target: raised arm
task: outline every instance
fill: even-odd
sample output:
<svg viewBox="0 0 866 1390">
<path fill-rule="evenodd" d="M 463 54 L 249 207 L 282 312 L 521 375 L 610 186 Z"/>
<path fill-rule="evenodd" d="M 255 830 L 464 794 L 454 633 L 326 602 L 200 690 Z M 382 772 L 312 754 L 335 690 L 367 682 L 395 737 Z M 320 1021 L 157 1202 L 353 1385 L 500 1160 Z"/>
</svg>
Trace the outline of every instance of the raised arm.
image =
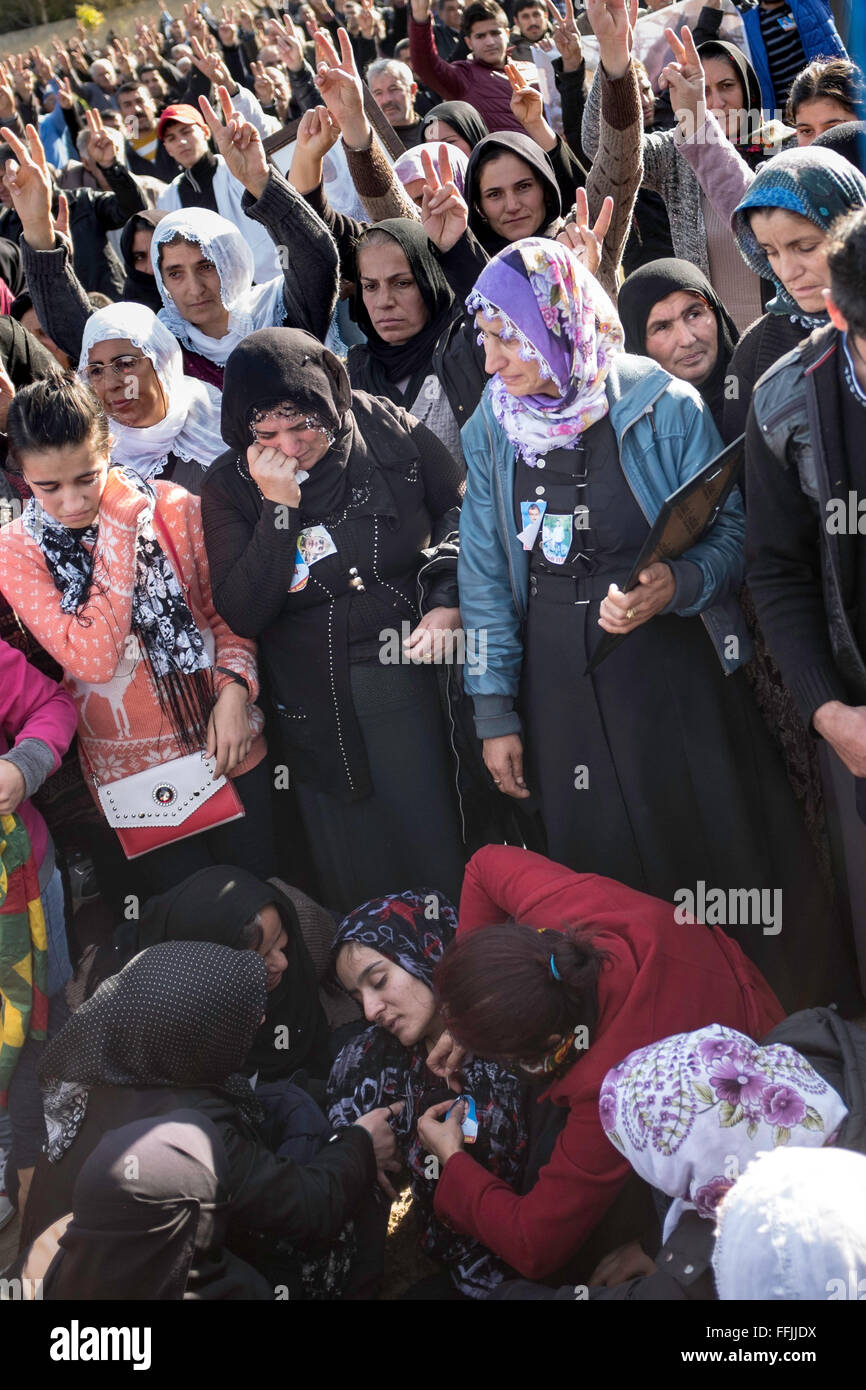
<svg viewBox="0 0 866 1390">
<path fill-rule="evenodd" d="M 28 127 L 26 144 L 21 143 L 11 130 L 3 127 L 2 134 L 15 156 L 6 165 L 6 183 L 22 225 L 21 246 L 26 277 L 38 319 L 55 342 L 77 362 L 80 352 L 85 323 L 92 311 L 89 300 L 72 267 L 69 244 L 56 235 L 51 210 L 53 190 L 44 151 L 33 127 Z M 67 216 L 66 198 L 60 195 L 57 230 L 62 232 Z"/>
<path fill-rule="evenodd" d="M 410 53 L 412 69 L 420 81 L 446 100 L 459 99 L 463 93 L 462 86 L 455 76 L 455 71 L 450 63 L 443 61 L 436 48 L 430 11 L 430 0 L 411 0 L 411 19 L 409 25 Z"/>
<path fill-rule="evenodd" d="M 231 173 L 247 189 L 242 203 L 245 213 L 265 226 L 281 253 L 284 280 L 283 297 L 287 317 L 292 326 L 303 328 L 323 339 L 329 328 L 337 297 L 339 259 L 336 244 L 327 229 L 306 202 L 278 172 L 269 166 L 258 131 L 234 112 L 226 88 L 219 87 L 219 97 L 225 124 L 221 121 L 205 97 L 199 97 L 199 104 L 217 147 Z M 296 248 L 299 254 L 287 254 Z"/>
</svg>

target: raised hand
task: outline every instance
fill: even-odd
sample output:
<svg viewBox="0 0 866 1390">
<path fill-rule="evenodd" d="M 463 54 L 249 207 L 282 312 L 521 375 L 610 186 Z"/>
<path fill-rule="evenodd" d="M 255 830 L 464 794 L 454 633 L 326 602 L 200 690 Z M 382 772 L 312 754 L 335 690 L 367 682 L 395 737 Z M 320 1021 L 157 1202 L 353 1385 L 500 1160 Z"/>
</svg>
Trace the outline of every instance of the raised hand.
<svg viewBox="0 0 866 1390">
<path fill-rule="evenodd" d="M 58 81 L 57 100 L 59 105 L 65 109 L 71 109 L 75 103 L 75 96 L 73 92 L 68 78 L 60 78 Z"/>
<path fill-rule="evenodd" d="M 34 63 L 34 68 L 36 76 L 43 85 L 49 83 L 53 78 L 54 74 L 50 63 L 47 59 L 41 52 L 41 50 L 37 48 L 35 52 Z"/>
<path fill-rule="evenodd" d="M 117 161 L 117 150 L 103 123 L 101 113 L 94 109 L 88 109 L 85 114 L 88 127 L 91 133 L 89 152 L 95 163 L 104 168 L 109 167 Z"/>
<path fill-rule="evenodd" d="M 232 92 L 232 96 L 237 90 L 237 85 L 231 77 L 219 51 L 206 52 L 197 37 L 191 37 L 190 44 L 193 65 L 215 86 L 223 85 Z"/>
<path fill-rule="evenodd" d="M 14 765 L 2 760 L 0 764 L 0 814 L 12 814 L 25 795 L 25 786 L 23 774 Z M 9 408 L 15 395 L 15 387 L 6 370 L 4 363 L 0 359 L 0 431 L 5 431 Z M 19 774 L 20 786 L 16 797 L 15 793 L 15 773 Z M 14 773 L 6 770 L 14 768 Z"/>
<path fill-rule="evenodd" d="M 69 207 L 68 200 L 65 194 L 59 193 L 57 212 L 53 219 L 53 224 L 55 237 L 59 236 L 68 240 L 70 236 L 69 225 Z"/>
<path fill-rule="evenodd" d="M 254 198 L 260 198 L 269 179 L 269 167 L 259 132 L 238 113 L 234 111 L 229 94 L 225 86 L 219 85 L 217 93 L 225 124 L 204 95 L 199 97 L 199 105 L 219 153 L 223 158 L 232 175 L 240 181 Z"/>
<path fill-rule="evenodd" d="M 361 0 L 361 12 L 359 16 L 359 28 L 362 36 L 367 39 L 374 39 L 377 25 L 378 17 L 373 7 L 373 0 Z"/>
<path fill-rule="evenodd" d="M 424 24 L 428 23 L 430 15 L 430 0 L 411 0 L 411 5 L 412 17 L 416 22 Z"/>
<path fill-rule="evenodd" d="M 543 99 L 540 92 L 529 85 L 515 64 L 508 62 L 504 70 L 513 89 L 510 105 L 512 112 L 526 129 L 538 125 L 544 120 Z"/>
<path fill-rule="evenodd" d="M 71 64 L 68 52 L 59 40 L 52 38 L 52 45 L 55 55 L 55 59 L 58 67 L 68 74 L 71 74 Z"/>
<path fill-rule="evenodd" d="M 576 190 L 574 209 L 575 213 L 574 221 L 569 221 L 555 239 L 573 251 L 576 257 L 584 264 L 591 274 L 596 275 L 601 262 L 604 237 L 609 229 L 614 208 L 614 200 L 609 195 L 605 198 L 598 217 L 593 227 L 589 227 L 589 214 L 587 196 L 584 187 Z"/>
<path fill-rule="evenodd" d="M 599 42 L 601 60 L 608 77 L 614 80 L 623 77 L 631 62 L 634 27 L 637 21 L 638 0 L 586 0 L 586 13 L 594 33 Z"/>
<path fill-rule="evenodd" d="M 447 146 L 443 145 L 440 163 L 441 178 L 434 165 L 430 151 L 426 148 L 421 148 L 421 160 L 425 178 L 422 194 L 421 225 L 429 239 L 443 252 L 452 249 L 466 230 L 468 223 L 468 207 L 454 182 Z"/>
<path fill-rule="evenodd" d="M 191 0 L 191 3 L 184 3 L 184 21 L 188 36 L 198 38 L 203 44 L 208 32 L 207 25 L 198 11 L 197 0 Z"/>
<path fill-rule="evenodd" d="M 254 94 L 263 106 L 267 107 L 273 104 L 275 96 L 275 85 L 266 66 L 259 62 L 252 62 L 250 66 L 254 81 Z"/>
<path fill-rule="evenodd" d="M 275 43 L 281 58 L 290 72 L 299 72 L 303 66 L 304 62 L 303 42 L 291 21 L 286 17 L 283 21 L 283 28 L 277 27 L 274 32 Z"/>
<path fill-rule="evenodd" d="M 238 40 L 238 32 L 235 11 L 234 7 L 228 7 L 222 4 L 222 20 L 218 27 L 217 31 L 220 41 L 227 47 L 236 47 Z"/>
<path fill-rule="evenodd" d="M 572 0 L 565 0 L 565 17 L 563 18 L 551 0 L 545 0 L 551 22 L 553 40 L 563 60 L 563 71 L 576 71 L 580 66 L 583 59 L 582 45 L 575 18 Z"/>
<path fill-rule="evenodd" d="M 706 89 L 704 72 L 690 28 L 685 26 L 678 37 L 673 29 L 666 29 L 665 34 L 674 55 L 674 60 L 665 66 L 660 76 L 663 82 L 669 87 L 672 108 L 682 126 L 692 125 L 692 130 L 682 130 L 688 136 L 704 121 L 706 114 Z"/>
<path fill-rule="evenodd" d="M 14 120 L 17 113 L 17 105 L 14 91 L 8 76 L 4 73 L 0 79 L 0 120 L 5 122 Z"/>
<path fill-rule="evenodd" d="M 301 118 L 297 132 L 296 143 L 310 159 L 321 161 L 340 137 L 340 129 L 334 117 L 326 107 L 320 106 L 306 110 Z"/>
<path fill-rule="evenodd" d="M 363 145 L 369 137 L 369 129 L 364 112 L 363 88 L 356 65 L 348 32 L 342 27 L 338 31 L 340 50 L 339 59 L 328 34 L 318 29 L 315 36 L 317 67 L 316 85 L 327 107 L 337 122 L 348 144 L 355 146 Z"/>
<path fill-rule="evenodd" d="M 0 134 L 12 151 L 13 158 L 6 163 L 4 176 L 6 185 L 22 225 L 24 237 L 34 249 L 49 249 L 54 245 L 51 212 L 53 187 L 44 150 L 35 127 L 29 124 L 26 128 L 26 144 L 8 127 L 1 128 Z"/>
</svg>

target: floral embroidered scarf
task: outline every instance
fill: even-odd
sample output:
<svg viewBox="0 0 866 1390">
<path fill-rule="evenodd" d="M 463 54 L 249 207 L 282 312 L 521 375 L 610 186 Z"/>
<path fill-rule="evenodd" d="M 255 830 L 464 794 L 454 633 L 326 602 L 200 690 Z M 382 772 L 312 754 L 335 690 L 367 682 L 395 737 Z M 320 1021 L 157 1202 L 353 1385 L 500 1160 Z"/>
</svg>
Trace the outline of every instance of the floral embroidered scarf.
<svg viewBox="0 0 866 1390">
<path fill-rule="evenodd" d="M 713 1218 L 716 1206 L 757 1154 L 785 1144 L 816 1148 L 832 1142 L 848 1111 L 841 1098 L 799 1053 L 782 1043 L 762 1046 L 728 1026 L 710 1025 L 694 1032 L 675 1035 L 636 1050 L 604 1076 L 599 1099 L 600 1118 L 608 1138 L 624 1154 L 640 1177 L 674 1199 L 665 1219 L 663 1237 L 666 1242 L 684 1211 L 694 1209 L 704 1218 Z"/>
<path fill-rule="evenodd" d="M 499 253 L 487 264 L 466 302 L 469 311 L 480 311 L 485 320 L 503 319 L 503 340 L 518 340 L 520 359 L 538 363 L 543 378 L 556 384 L 558 395 L 513 396 L 497 373 L 492 377 L 490 391 L 493 414 L 515 448 L 530 466 L 537 466 L 538 459 L 554 449 L 573 446 L 584 430 L 607 414 L 609 407 L 605 386 L 611 356 L 623 349 L 624 335 L 613 303 L 571 250 L 548 238 L 532 237 L 516 242 Z"/>
</svg>

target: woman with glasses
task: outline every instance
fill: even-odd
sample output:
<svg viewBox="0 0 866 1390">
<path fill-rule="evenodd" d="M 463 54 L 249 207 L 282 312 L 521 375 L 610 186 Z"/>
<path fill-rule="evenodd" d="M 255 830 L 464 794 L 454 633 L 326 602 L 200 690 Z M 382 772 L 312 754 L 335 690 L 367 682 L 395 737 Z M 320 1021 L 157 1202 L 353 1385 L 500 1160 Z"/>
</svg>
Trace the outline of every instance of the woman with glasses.
<svg viewBox="0 0 866 1390">
<path fill-rule="evenodd" d="M 98 399 L 79 378 L 54 376 L 21 389 L 11 403 L 7 425 L 9 452 L 32 494 L 21 518 L 4 527 L 0 556 L 0 589 L 46 652 L 60 664 L 78 714 L 79 751 L 87 774 L 101 787 L 203 750 L 215 759 L 214 774 L 230 776 L 244 809 L 243 817 L 161 848 L 125 865 L 123 894 L 166 891 L 199 869 L 221 862 L 237 865 L 264 879 L 275 872 L 268 775 L 262 715 L 253 702 L 259 693 L 254 642 L 237 637 L 214 609 L 198 497 L 160 478 L 151 484 L 130 468 L 111 466 L 111 427 Z"/>
<path fill-rule="evenodd" d="M 426 882 L 456 899 L 464 860 L 453 777 L 433 662 L 460 622 L 456 591 L 457 528 L 464 470 L 432 432 L 389 400 L 352 390 L 343 364 L 311 335 L 289 328 L 253 332 L 234 350 L 226 366 L 221 425 L 229 450 L 208 471 L 202 496 L 202 512 L 216 607 L 231 629 L 259 642 L 288 766 L 327 906 L 343 912 L 372 897 Z"/>
<path fill-rule="evenodd" d="M 158 475 L 198 495 L 205 470 L 224 449 L 220 431 L 220 394 L 214 386 L 184 375 L 180 345 L 168 329 L 145 306 L 125 302 L 99 310 L 89 318 L 85 326 L 78 372 L 98 397 L 111 422 L 111 462 L 128 467 L 147 481 Z"/>
</svg>

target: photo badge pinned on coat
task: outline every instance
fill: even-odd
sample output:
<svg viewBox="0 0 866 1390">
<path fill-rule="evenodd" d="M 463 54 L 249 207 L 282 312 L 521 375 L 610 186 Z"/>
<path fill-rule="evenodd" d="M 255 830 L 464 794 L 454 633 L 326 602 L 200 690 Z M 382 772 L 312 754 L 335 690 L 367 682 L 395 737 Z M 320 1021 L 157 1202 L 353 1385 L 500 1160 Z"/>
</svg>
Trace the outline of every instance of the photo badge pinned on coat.
<svg viewBox="0 0 866 1390">
<path fill-rule="evenodd" d="M 462 1101 L 466 1103 L 466 1113 L 461 1123 L 461 1129 L 465 1143 L 470 1144 L 476 1142 L 478 1131 L 478 1125 L 476 1105 L 474 1098 L 466 1094 L 457 1097 L 453 1104 L 446 1113 L 445 1120 L 449 1117 L 456 1105 Z"/>
<path fill-rule="evenodd" d="M 566 562 L 571 546 L 573 526 L 573 518 L 571 514 L 549 514 L 544 517 L 542 529 L 541 544 L 542 553 L 550 563 L 560 565 Z"/>
<path fill-rule="evenodd" d="M 296 553 L 295 567 L 289 592 L 294 593 L 302 590 L 308 583 L 310 567 L 319 560 L 337 552 L 337 548 L 329 531 L 321 525 L 303 529 L 299 534 Z"/>
<path fill-rule="evenodd" d="M 547 505 L 546 501 L 535 498 L 530 500 L 519 502 L 523 528 L 516 538 L 521 541 L 525 550 L 532 550 L 538 534 Z"/>
</svg>

